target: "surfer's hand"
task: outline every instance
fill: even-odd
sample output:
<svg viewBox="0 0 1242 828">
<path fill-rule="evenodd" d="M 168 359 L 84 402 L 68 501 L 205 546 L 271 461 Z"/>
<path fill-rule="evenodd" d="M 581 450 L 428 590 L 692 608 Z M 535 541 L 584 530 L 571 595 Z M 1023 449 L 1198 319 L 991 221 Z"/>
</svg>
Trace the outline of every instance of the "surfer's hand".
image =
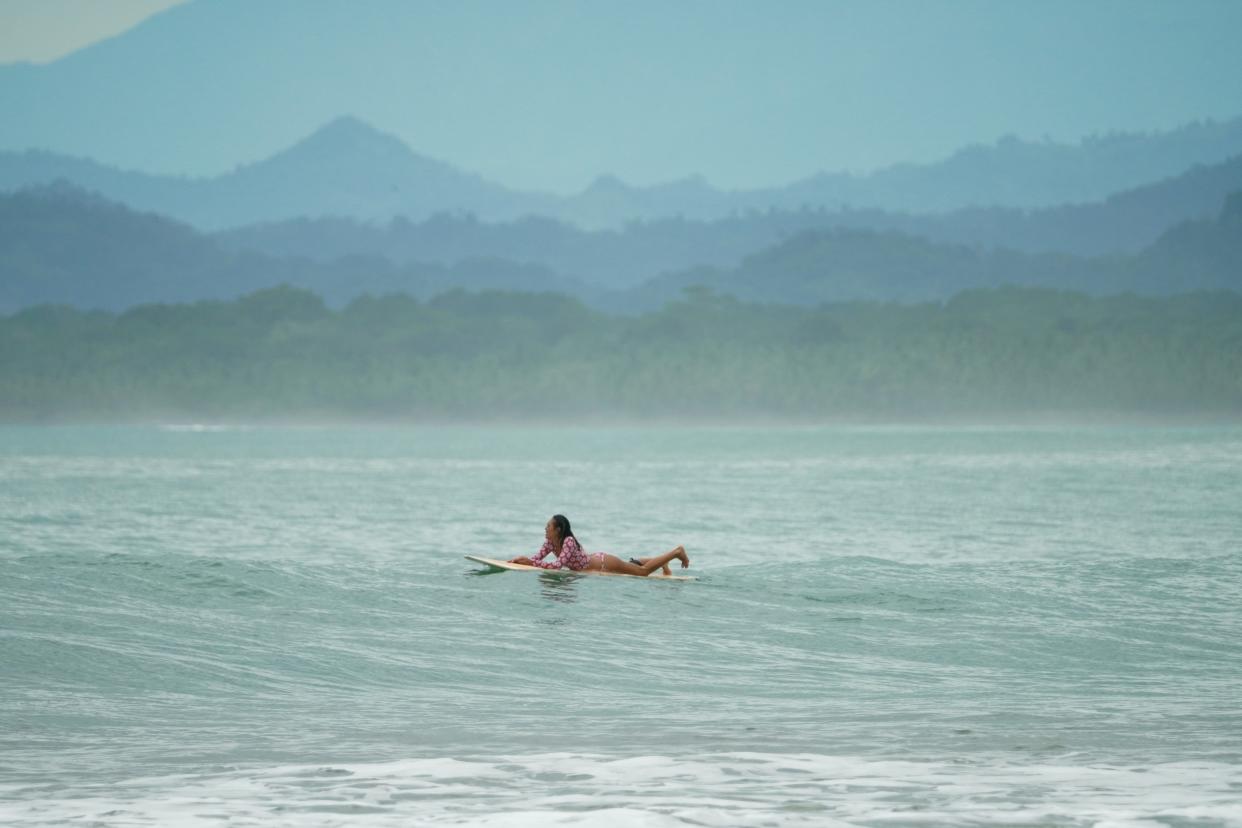
<svg viewBox="0 0 1242 828">
<path fill-rule="evenodd" d="M 533 562 L 527 557 L 523 556 L 519 556 L 514 558 L 509 561 L 511 563 L 523 565 L 533 565 Z"/>
</svg>

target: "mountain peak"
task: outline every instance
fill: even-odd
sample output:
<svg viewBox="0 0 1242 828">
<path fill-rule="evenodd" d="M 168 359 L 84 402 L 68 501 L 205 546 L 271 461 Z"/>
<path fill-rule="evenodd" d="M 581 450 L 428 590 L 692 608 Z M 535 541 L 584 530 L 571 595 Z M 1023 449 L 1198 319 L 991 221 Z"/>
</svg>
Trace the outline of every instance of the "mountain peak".
<svg viewBox="0 0 1242 828">
<path fill-rule="evenodd" d="M 341 115 L 329 121 L 313 132 L 311 136 L 318 135 L 351 138 L 384 135 L 381 131 L 356 116 L 350 115 Z"/>
<path fill-rule="evenodd" d="M 290 148 L 291 152 L 306 152 L 336 155 L 344 153 L 357 153 L 375 156 L 408 156 L 413 154 L 407 145 L 396 136 L 383 132 L 354 116 L 346 115 L 333 119 Z"/>
<path fill-rule="evenodd" d="M 313 174 L 319 176 L 336 174 L 352 181 L 359 176 L 377 176 L 384 178 L 427 175 L 456 175 L 467 177 L 444 164 L 417 154 L 396 136 L 383 132 L 354 116 L 341 116 L 330 121 L 293 145 L 271 157 L 236 169 L 233 176 L 258 169 L 280 181 Z"/>
</svg>

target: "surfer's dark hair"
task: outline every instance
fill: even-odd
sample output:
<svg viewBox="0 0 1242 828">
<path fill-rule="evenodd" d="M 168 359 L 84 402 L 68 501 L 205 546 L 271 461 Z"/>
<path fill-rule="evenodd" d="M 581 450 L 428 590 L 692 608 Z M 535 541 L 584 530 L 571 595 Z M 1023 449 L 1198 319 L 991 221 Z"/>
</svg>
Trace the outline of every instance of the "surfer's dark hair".
<svg viewBox="0 0 1242 828">
<path fill-rule="evenodd" d="M 560 535 L 562 543 L 567 538 L 574 538 L 580 547 L 582 543 L 575 537 L 569 521 L 564 515 L 554 514 L 551 519 L 556 529 Z"/>
</svg>

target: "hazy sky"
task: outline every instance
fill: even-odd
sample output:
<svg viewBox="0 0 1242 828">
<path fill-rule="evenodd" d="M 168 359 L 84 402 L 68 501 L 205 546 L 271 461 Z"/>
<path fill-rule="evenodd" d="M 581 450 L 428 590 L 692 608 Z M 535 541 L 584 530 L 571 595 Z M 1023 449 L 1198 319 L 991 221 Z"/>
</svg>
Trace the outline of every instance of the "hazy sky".
<svg viewBox="0 0 1242 828">
<path fill-rule="evenodd" d="M 934 161 L 969 143 L 990 142 L 1005 134 L 1070 141 L 1098 132 L 1168 129 L 1202 118 L 1228 119 L 1242 115 L 1242 0 L 1029 0 L 783 0 L 773 3 L 726 0 L 455 0 L 439 3 L 422 0 L 198 0 L 180 5 L 123 37 L 24 73 L 8 69 L 8 125 L 0 124 L 0 149 L 47 148 L 148 171 L 211 174 L 269 156 L 340 114 L 352 114 L 405 140 L 413 150 L 515 187 L 574 190 L 606 172 L 643 185 L 699 173 L 721 187 L 750 187 L 783 183 L 821 171 L 866 170 L 904 161 Z M 0 60 L 44 59 L 115 32 L 172 3 L 158 0 L 0 0 Z"/>
<path fill-rule="evenodd" d="M 125 31 L 152 14 L 186 1 L 182 0 L 0 0 L 0 63 L 19 61 L 45 62 L 56 59 L 96 41 Z"/>
</svg>

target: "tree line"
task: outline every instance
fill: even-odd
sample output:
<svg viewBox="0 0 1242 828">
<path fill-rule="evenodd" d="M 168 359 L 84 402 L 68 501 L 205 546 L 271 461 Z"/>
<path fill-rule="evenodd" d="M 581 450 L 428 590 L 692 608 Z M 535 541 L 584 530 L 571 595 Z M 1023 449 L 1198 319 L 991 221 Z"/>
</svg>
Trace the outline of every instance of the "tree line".
<svg viewBox="0 0 1242 828">
<path fill-rule="evenodd" d="M 451 291 L 426 301 L 399 294 L 360 297 L 336 311 L 311 291 L 283 286 L 228 301 L 143 305 L 118 313 L 44 305 L 0 318 L 0 418 L 7 422 L 177 420 L 547 420 L 680 418 L 717 421 L 768 419 L 793 421 L 995 419 L 1067 416 L 1237 418 L 1242 412 L 1242 296 L 1228 291 L 1155 298 L 1126 295 L 1102 297 L 1049 289 L 1007 287 L 960 292 L 947 301 L 916 304 L 849 302 L 806 307 L 751 303 L 695 286 L 659 310 L 635 316 L 607 315 L 559 294 Z"/>
</svg>

